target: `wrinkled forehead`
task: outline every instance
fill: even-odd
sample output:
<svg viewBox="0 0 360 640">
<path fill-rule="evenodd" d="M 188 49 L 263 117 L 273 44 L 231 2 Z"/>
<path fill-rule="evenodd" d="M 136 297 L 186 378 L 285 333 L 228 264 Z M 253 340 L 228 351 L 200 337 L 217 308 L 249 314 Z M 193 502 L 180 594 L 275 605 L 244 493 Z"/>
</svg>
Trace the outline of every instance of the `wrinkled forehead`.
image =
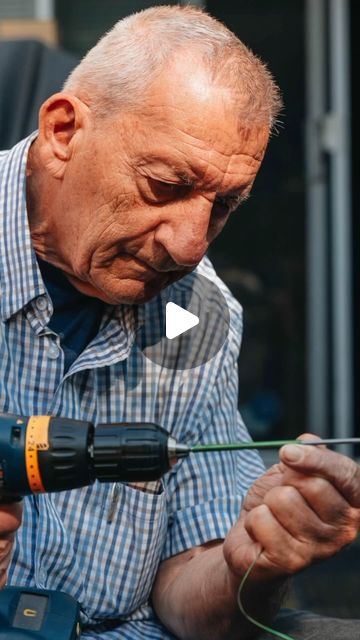
<svg viewBox="0 0 360 640">
<path fill-rule="evenodd" d="M 241 106 L 236 102 L 230 90 L 212 83 L 203 69 L 187 70 L 182 69 L 180 74 L 176 68 L 172 73 L 163 73 L 147 92 L 139 109 L 127 112 L 119 117 L 119 129 L 117 137 L 111 129 L 103 140 L 104 145 L 118 144 L 117 151 L 126 153 L 132 166 L 148 166 L 157 171 L 159 178 L 166 180 L 180 179 L 187 182 L 199 181 L 204 188 L 223 192 L 241 187 L 241 179 L 248 184 L 253 180 L 263 157 L 269 136 L 268 125 L 247 127 L 240 117 Z"/>
<path fill-rule="evenodd" d="M 213 94 L 207 99 L 194 100 L 194 95 L 182 95 L 175 106 L 174 100 L 163 100 L 161 104 L 149 106 L 147 114 L 143 116 L 139 128 L 144 127 L 144 139 L 143 144 L 137 155 L 137 161 L 160 170 L 166 166 L 174 171 L 163 175 L 170 180 L 175 176 L 186 182 L 200 184 L 207 188 L 224 191 L 241 188 L 239 181 L 251 182 L 254 178 L 264 155 L 269 135 L 268 127 L 242 127 L 236 110 L 229 105 L 221 94 Z"/>
</svg>

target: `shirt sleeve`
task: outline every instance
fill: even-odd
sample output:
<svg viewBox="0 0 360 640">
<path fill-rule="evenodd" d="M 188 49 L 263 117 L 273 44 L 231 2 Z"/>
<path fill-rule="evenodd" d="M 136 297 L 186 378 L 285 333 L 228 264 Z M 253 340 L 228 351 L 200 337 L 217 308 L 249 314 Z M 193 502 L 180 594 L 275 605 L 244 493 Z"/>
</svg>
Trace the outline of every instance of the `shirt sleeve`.
<svg viewBox="0 0 360 640">
<path fill-rule="evenodd" d="M 167 480 L 165 488 L 168 502 L 169 526 L 161 560 L 212 540 L 224 538 L 239 516 L 245 494 L 256 478 L 264 472 L 264 465 L 256 449 L 243 451 L 198 453 L 192 454 L 176 465 Z M 198 444 L 243 441 L 251 439 L 237 408 L 238 398 L 238 381 L 237 362 L 238 350 L 228 342 L 226 355 L 219 359 L 222 363 L 214 385 L 209 394 L 208 403 L 199 423 L 194 430 L 194 441 L 190 444 Z"/>
</svg>

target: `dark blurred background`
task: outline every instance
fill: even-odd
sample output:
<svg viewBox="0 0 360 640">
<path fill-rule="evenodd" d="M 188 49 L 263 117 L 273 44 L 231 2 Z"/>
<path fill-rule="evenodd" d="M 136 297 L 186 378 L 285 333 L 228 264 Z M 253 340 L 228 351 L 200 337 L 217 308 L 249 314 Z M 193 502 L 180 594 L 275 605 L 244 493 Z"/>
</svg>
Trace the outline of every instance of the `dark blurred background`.
<svg viewBox="0 0 360 640">
<path fill-rule="evenodd" d="M 358 366 L 360 334 L 359 279 L 359 194 L 355 186 L 359 166 L 358 145 L 354 142 L 359 139 L 358 99 L 355 95 L 355 0 L 223 0 L 198 3 L 227 25 L 267 63 L 281 88 L 285 107 L 249 201 L 235 214 L 209 253 L 218 271 L 243 306 L 245 328 L 240 362 L 240 408 L 253 438 L 293 437 L 307 430 L 325 436 L 358 436 L 359 409 L 356 400 L 359 384 Z M 36 127 L 36 112 L 43 99 L 58 89 L 79 58 L 122 16 L 162 2 L 131 0 L 0 0 L 0 148 L 8 147 Z M 343 615 L 360 615 L 357 597 L 359 552 L 356 543 L 332 560 L 297 577 L 290 601 L 325 613 Z M 345 452 L 356 456 L 360 451 L 347 448 Z"/>
</svg>

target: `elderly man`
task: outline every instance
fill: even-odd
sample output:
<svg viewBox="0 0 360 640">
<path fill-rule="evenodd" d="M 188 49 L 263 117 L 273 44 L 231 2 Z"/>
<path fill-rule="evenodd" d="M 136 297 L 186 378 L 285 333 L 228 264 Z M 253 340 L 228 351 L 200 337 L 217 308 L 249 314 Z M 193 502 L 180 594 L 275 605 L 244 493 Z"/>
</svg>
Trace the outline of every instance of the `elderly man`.
<svg viewBox="0 0 360 640">
<path fill-rule="evenodd" d="M 263 64 L 225 27 L 196 8 L 172 6 L 150 9 L 123 20 L 92 49 L 68 79 L 63 91 L 50 97 L 41 107 L 39 131 L 1 155 L 2 246 L 1 251 L 1 411 L 24 415 L 53 414 L 97 422 L 150 421 L 160 423 L 183 442 L 226 441 L 249 438 L 237 412 L 236 366 L 241 330 L 241 310 L 203 256 L 234 210 L 249 194 L 261 162 L 280 103 L 277 87 Z M 321 447 L 283 447 L 279 464 L 265 473 L 257 453 L 183 459 L 160 483 L 103 485 L 25 499 L 22 525 L 19 505 L 0 505 L 1 584 L 28 585 L 64 590 L 81 602 L 85 637 L 107 640 L 193 639 L 236 640 L 257 637 L 259 631 L 239 611 L 237 597 L 240 581 L 253 561 L 257 559 L 242 596 L 247 613 L 266 624 L 276 616 L 288 577 L 317 560 L 330 556 L 357 536 L 360 520 L 360 472 L 355 462 Z M 217 284 L 227 299 L 231 319 L 228 337 L 221 351 L 208 362 L 187 371 L 166 368 L 144 357 L 134 343 L 137 311 L 160 299 L 165 288 L 189 287 L 189 273 L 195 269 Z M 272 624 L 301 638 L 360 638 L 358 621 L 324 620 L 307 614 L 283 612 Z"/>
</svg>

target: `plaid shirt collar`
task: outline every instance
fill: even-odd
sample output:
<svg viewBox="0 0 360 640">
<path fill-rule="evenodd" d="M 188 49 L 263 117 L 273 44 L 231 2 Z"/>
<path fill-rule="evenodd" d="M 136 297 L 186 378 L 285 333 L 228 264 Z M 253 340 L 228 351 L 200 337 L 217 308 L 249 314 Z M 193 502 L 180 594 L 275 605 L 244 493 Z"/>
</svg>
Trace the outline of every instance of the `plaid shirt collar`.
<svg viewBox="0 0 360 640">
<path fill-rule="evenodd" d="M 0 227 L 1 231 L 0 266 L 0 276 L 2 284 L 2 293 L 0 301 L 0 312 L 2 320 L 6 321 L 34 298 L 45 293 L 45 288 L 37 262 L 36 255 L 32 245 L 27 214 L 26 197 L 26 165 L 29 148 L 37 135 L 36 131 L 5 154 L 5 158 L 0 154 Z"/>
<path fill-rule="evenodd" d="M 5 322 L 39 296 L 48 295 L 38 264 L 35 251 L 32 245 L 26 205 L 26 167 L 29 148 L 37 136 L 37 130 L 8 151 L 0 152 L 0 317 Z M 118 305 L 104 305 L 104 319 L 106 327 L 93 344 L 93 351 L 86 350 L 71 368 L 72 372 L 85 368 L 93 353 L 97 352 L 97 366 L 108 365 L 123 359 L 129 355 L 136 336 L 136 332 L 143 322 L 144 310 L 142 306 L 120 304 Z M 28 317 L 35 333 L 39 333 L 48 323 L 53 311 L 51 299 L 47 310 L 39 310 L 34 303 Z M 111 345 L 110 349 L 104 351 L 102 341 L 106 340 Z"/>
<path fill-rule="evenodd" d="M 26 168 L 28 153 L 31 145 L 37 137 L 38 132 L 36 131 L 8 151 L 0 153 L 0 277 L 1 284 L 0 305 L 0 316 L 3 321 L 7 320 L 25 306 L 36 297 L 47 294 L 32 244 L 27 212 L 26 197 Z M 133 342 L 135 337 L 134 333 L 143 315 L 142 309 L 131 305 L 121 305 L 105 305 L 107 314 L 120 324 L 128 339 L 128 349 Z M 47 323 L 50 317 L 46 312 L 37 312 L 38 319 L 43 325 Z"/>
</svg>

